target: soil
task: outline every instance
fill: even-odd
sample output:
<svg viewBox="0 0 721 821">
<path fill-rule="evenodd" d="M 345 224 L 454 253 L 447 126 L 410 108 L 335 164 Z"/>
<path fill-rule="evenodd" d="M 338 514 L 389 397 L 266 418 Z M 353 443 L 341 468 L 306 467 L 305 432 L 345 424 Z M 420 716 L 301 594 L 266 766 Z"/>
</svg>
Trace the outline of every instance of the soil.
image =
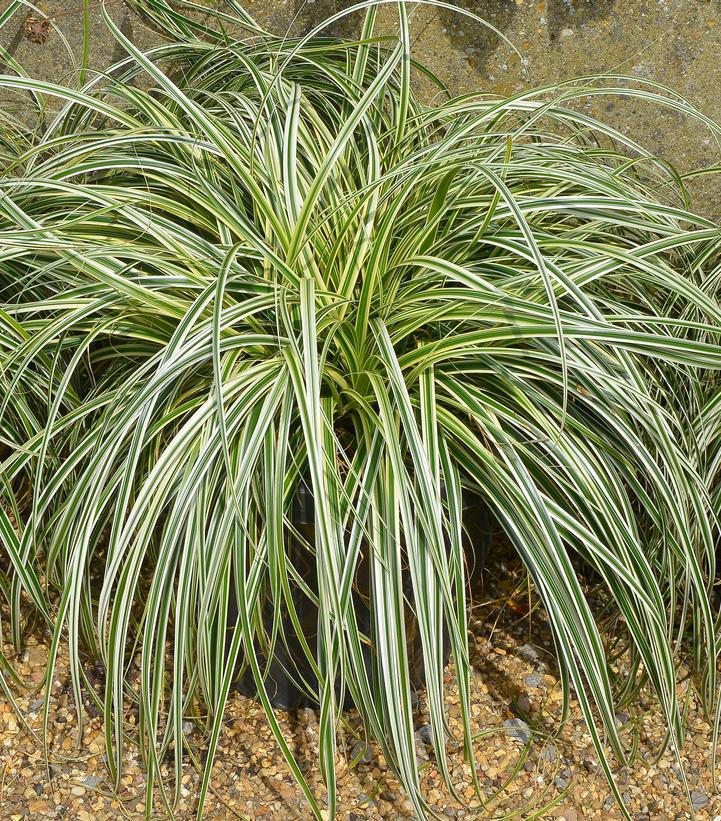
<svg viewBox="0 0 721 821">
<path fill-rule="evenodd" d="M 422 695 L 415 716 L 422 789 L 442 818 L 621 819 L 597 760 L 577 703 L 572 700 L 569 722 L 559 730 L 562 698 L 547 625 L 527 592 L 522 568 L 515 559 L 496 561 L 475 604 L 469 639 L 473 666 L 472 719 L 476 733 L 475 762 L 486 805 L 482 807 L 470 784 L 471 771 L 457 742 L 448 742 L 452 779 L 465 804 L 456 803 L 443 786 L 430 742 Z M 78 748 L 74 701 L 67 682 L 67 660 L 63 655 L 55 677 L 50 722 L 50 779 L 40 744 L 24 729 L 8 704 L 0 701 L 0 817 L 12 821 L 38 818 L 106 821 L 120 817 L 137 820 L 145 816 L 145 777 L 137 749 L 126 749 L 120 793 L 114 793 L 108 777 L 100 716 L 89 712 Z M 253 819 L 299 821 L 311 818 L 309 809 L 282 759 L 259 705 L 236 691 L 229 701 L 205 815 L 207 819 Z M 692 819 L 678 763 L 668 750 L 658 759 L 664 737 L 662 721 L 652 703 L 644 700 L 616 715 L 628 750 L 637 747 L 629 766 L 615 767 L 616 781 L 633 820 Z M 412 807 L 377 749 L 364 743 L 358 718 L 351 712 L 341 727 L 338 762 L 339 820 L 414 819 Z M 681 686 L 680 699 L 688 698 L 688 734 L 681 756 L 697 821 L 721 821 L 721 798 L 712 784 L 710 763 L 711 729 L 687 680 Z M 277 711 L 284 731 L 316 795 L 325 794 L 317 772 L 317 713 L 309 708 L 291 713 Z M 24 680 L 37 687 L 43 676 L 48 645 L 32 636 L 16 665 Z M 187 760 L 176 817 L 180 821 L 191 821 L 197 801 L 199 774 L 192 760 Z M 17 701 L 31 728 L 41 730 L 41 691 L 24 691 Z M 460 738 L 458 697 L 450 667 L 447 672 L 451 731 Z M 186 728 L 197 750 L 203 751 L 203 732 L 187 721 Z M 168 817 L 157 800 L 151 818 Z"/>
</svg>

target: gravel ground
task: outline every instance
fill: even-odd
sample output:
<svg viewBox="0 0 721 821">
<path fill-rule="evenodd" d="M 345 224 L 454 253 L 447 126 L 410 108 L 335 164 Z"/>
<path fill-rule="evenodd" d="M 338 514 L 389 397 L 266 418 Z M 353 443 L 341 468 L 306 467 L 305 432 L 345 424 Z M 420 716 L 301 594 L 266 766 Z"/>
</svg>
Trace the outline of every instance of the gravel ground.
<svg viewBox="0 0 721 821">
<path fill-rule="evenodd" d="M 470 769 L 458 744 L 449 743 L 452 778 L 467 805 L 456 804 L 444 788 L 428 743 L 428 728 L 422 696 L 417 709 L 417 748 L 422 764 L 422 788 L 441 816 L 452 818 L 617 819 L 621 817 L 598 765 L 577 704 L 573 702 L 569 722 L 558 732 L 562 696 L 547 630 L 538 609 L 529 614 L 526 596 L 517 593 L 523 577 L 520 566 L 513 561 L 499 571 L 499 579 L 489 579 L 475 609 L 470 638 L 473 664 L 472 717 L 477 737 L 475 764 L 487 804 L 484 809 L 469 786 Z M 100 718 L 90 714 L 78 746 L 73 699 L 67 681 L 67 660 L 62 656 L 55 680 L 50 726 L 50 781 L 40 746 L 20 724 L 8 704 L 0 701 L 0 818 L 15 821 L 44 818 L 103 821 L 120 816 L 136 820 L 144 816 L 144 777 L 137 750 L 127 750 L 121 791 L 114 795 L 108 780 Z M 207 819 L 309 819 L 309 812 L 278 751 L 258 704 L 235 693 L 228 707 L 206 814 Z M 664 734 L 658 714 L 649 703 L 641 702 L 633 710 L 618 714 L 628 748 L 638 744 L 633 764 L 616 771 L 618 784 L 633 819 L 691 819 L 678 765 L 670 752 L 656 759 Z M 342 727 L 339 760 L 339 819 L 413 819 L 412 808 L 378 751 L 363 744 L 358 719 L 351 713 Z M 682 757 L 698 821 L 721 821 L 721 800 L 711 782 L 709 757 L 711 730 L 694 697 L 682 684 L 680 697 L 688 696 L 688 738 Z M 308 709 L 292 715 L 280 713 L 282 726 L 316 794 L 324 794 L 317 776 L 317 715 Z M 42 679 L 47 647 L 32 636 L 16 667 L 35 688 Z M 177 814 L 179 821 L 193 818 L 199 777 L 190 760 L 185 772 Z M 41 693 L 30 689 L 18 700 L 33 729 L 41 727 Z M 459 710 L 455 688 L 449 685 L 450 725 L 460 735 Z M 202 734 L 188 722 L 187 727 L 198 747 L 202 747 Z M 166 818 L 159 805 L 152 818 Z"/>
</svg>

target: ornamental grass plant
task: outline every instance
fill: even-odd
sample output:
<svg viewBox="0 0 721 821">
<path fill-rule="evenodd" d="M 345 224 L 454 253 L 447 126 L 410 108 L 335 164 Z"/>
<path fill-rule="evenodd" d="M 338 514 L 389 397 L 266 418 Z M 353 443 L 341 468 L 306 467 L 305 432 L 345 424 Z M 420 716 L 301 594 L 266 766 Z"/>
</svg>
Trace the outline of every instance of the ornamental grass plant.
<svg viewBox="0 0 721 821">
<path fill-rule="evenodd" d="M 336 727 L 349 699 L 423 818 L 430 812 L 418 785 L 407 630 L 411 619 L 417 631 L 437 766 L 454 793 L 446 756 L 445 660 L 449 649 L 463 717 L 465 753 L 472 758 L 467 581 L 475 559 L 463 532 L 463 494 L 480 498 L 523 561 L 549 620 L 566 691 L 578 699 L 605 774 L 626 757 L 614 714 L 642 690 L 653 693 L 677 751 L 684 741 L 684 715 L 676 693 L 679 658 L 691 666 L 701 701 L 712 714 L 717 704 L 718 619 L 712 601 L 719 513 L 697 431 L 707 385 L 721 366 L 721 308 L 710 272 L 720 232 L 716 223 L 691 213 L 677 172 L 627 136 L 589 117 L 577 103 L 602 94 L 623 95 L 694 118 L 718 140 L 717 126 L 668 89 L 618 76 L 574 81 L 503 98 L 480 93 L 422 103 L 414 92 L 407 4 L 397 4 L 398 37 L 376 34 L 377 2 L 360 3 L 364 28 L 355 42 L 323 37 L 323 25 L 301 39 L 275 37 L 259 28 L 236 1 L 215 12 L 188 2 L 135 1 L 169 41 L 144 54 L 103 14 L 127 57 L 77 90 L 17 74 L 0 76 L 0 88 L 57 109 L 43 128 L 2 120 L 0 196 L 0 448 L 3 639 L 20 648 L 26 630 L 43 623 L 53 632 L 47 682 L 62 644 L 68 647 L 73 691 L 97 698 L 85 679 L 84 658 L 96 658 L 104 672 L 103 713 L 110 771 L 119 784 L 125 745 L 139 743 L 147 771 L 148 813 L 156 786 L 168 811 L 179 796 L 189 717 L 202 728 L 208 745 L 197 814 L 202 815 L 228 693 L 239 675 L 251 678 L 290 769 L 305 792 L 313 817 L 321 818 L 321 799 L 308 788 L 278 721 L 266 683 L 268 661 L 283 647 L 288 624 L 302 637 L 302 600 L 317 613 L 317 640 L 296 647 L 313 676 L 297 685 L 318 702 L 320 758 L 329 815 L 335 815 Z M 593 573 L 605 588 L 625 656 L 616 671 L 579 573 Z M 300 540 L 313 585 L 290 553 L 299 540 L 290 509 L 301 485 L 313 500 L 313 537 Z M 364 589 L 370 617 L 360 626 L 354 601 Z M 6 654 L 2 687 L 13 697 L 12 665 Z M 166 755 L 174 760 L 172 780 L 160 778 Z M 137 727 L 126 721 L 129 702 L 139 710 Z"/>
</svg>

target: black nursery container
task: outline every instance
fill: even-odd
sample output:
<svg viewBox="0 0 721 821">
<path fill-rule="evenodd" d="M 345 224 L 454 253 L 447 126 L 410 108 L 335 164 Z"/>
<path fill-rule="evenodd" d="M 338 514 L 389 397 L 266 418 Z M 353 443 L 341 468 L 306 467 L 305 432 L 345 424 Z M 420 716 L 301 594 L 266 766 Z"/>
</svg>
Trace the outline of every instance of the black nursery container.
<svg viewBox="0 0 721 821">
<path fill-rule="evenodd" d="M 315 678 L 289 614 L 286 603 L 281 601 L 280 628 L 282 635 L 276 642 L 272 659 L 268 660 L 257 646 L 261 669 L 265 674 L 265 687 L 273 707 L 289 710 L 317 704 L 317 698 L 298 682 L 314 682 Z M 307 484 L 302 481 L 293 501 L 291 516 L 292 527 L 302 538 L 289 534 L 290 546 L 288 560 L 314 594 L 318 592 L 315 556 L 303 543 L 314 544 L 314 500 Z M 496 523 L 484 501 L 468 492 L 463 493 L 463 544 L 471 572 L 469 582 L 472 586 L 485 563 Z M 353 590 L 353 601 L 359 630 L 371 638 L 371 645 L 364 644 L 365 663 L 370 677 L 373 649 L 372 593 L 370 589 L 367 550 L 363 550 Z M 421 642 L 412 601 L 413 597 L 409 572 L 403 572 L 404 593 L 407 603 L 405 618 L 411 682 L 416 689 L 424 686 L 424 675 Z M 317 649 L 318 607 L 297 585 L 292 588 L 294 606 L 308 646 L 315 655 Z M 247 668 L 239 673 L 236 683 L 237 690 L 252 698 L 257 697 L 257 688 L 251 671 Z M 232 584 L 228 612 L 228 645 L 237 619 L 237 603 Z M 272 630 L 275 604 L 268 600 L 263 611 L 263 627 L 269 635 Z M 444 665 L 450 653 L 449 641 L 444 641 Z M 353 705 L 348 696 L 345 706 L 350 709 Z"/>
</svg>

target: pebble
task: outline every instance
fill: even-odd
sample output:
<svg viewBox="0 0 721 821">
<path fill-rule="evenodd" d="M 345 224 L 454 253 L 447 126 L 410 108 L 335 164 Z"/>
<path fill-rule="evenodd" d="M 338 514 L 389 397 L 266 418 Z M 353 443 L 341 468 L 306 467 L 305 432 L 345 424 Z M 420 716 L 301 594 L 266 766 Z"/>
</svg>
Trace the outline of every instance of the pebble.
<svg viewBox="0 0 721 821">
<path fill-rule="evenodd" d="M 517 718 L 503 721 L 503 726 L 506 730 L 506 735 L 510 738 L 516 739 L 525 745 L 530 742 L 532 735 L 530 728 L 526 722 L 519 718 Z"/>
<path fill-rule="evenodd" d="M 539 659 L 540 655 L 536 647 L 530 644 L 526 643 L 517 648 L 516 654 L 525 660 L 533 662 Z"/>
<path fill-rule="evenodd" d="M 527 695 L 523 694 L 524 695 L 519 696 L 516 702 L 516 707 L 523 713 L 528 714 L 532 711 L 532 706 L 531 701 Z"/>
<path fill-rule="evenodd" d="M 691 800 L 695 810 L 707 804 L 709 800 L 705 792 L 699 789 L 693 789 L 690 794 Z"/>
<path fill-rule="evenodd" d="M 557 760 L 558 752 L 556 746 L 552 744 L 548 744 L 544 746 L 539 755 L 539 760 L 549 763 L 553 763 Z"/>
<path fill-rule="evenodd" d="M 350 759 L 352 763 L 356 761 L 360 764 L 370 764 L 373 759 L 373 754 L 372 747 L 365 742 L 359 739 L 353 745 L 350 752 Z"/>
<path fill-rule="evenodd" d="M 427 747 L 433 748 L 433 734 L 431 725 L 428 722 L 419 727 L 415 734 L 417 741 Z"/>
</svg>

